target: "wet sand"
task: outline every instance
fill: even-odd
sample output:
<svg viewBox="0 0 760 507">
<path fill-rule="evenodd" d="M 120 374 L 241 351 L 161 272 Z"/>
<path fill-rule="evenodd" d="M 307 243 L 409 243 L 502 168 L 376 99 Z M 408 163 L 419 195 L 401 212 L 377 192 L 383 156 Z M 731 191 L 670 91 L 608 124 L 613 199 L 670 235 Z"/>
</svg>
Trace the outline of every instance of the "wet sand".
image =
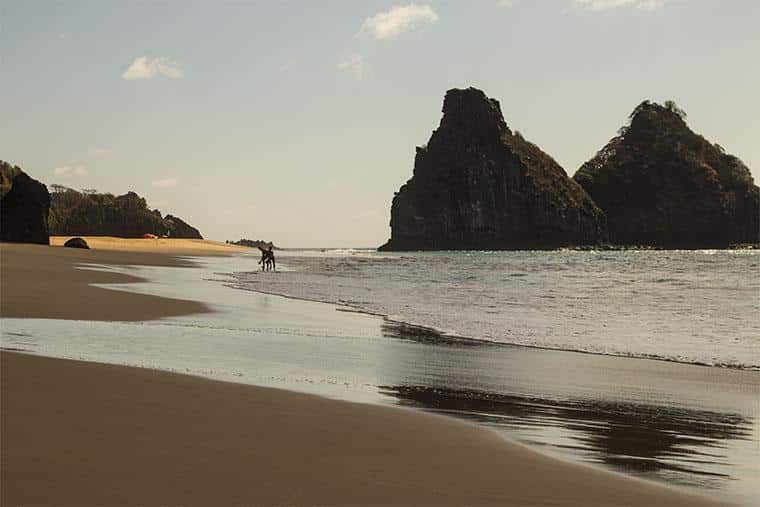
<svg viewBox="0 0 760 507">
<path fill-rule="evenodd" d="M 181 256 L 234 254 L 242 251 L 237 247 L 200 240 L 139 240 L 87 237 L 91 250 L 75 249 L 51 246 L 12 244 L 6 243 L 0 244 L 0 316 L 4 317 L 123 321 L 135 321 L 205 312 L 210 311 L 206 305 L 187 299 L 172 299 L 95 287 L 90 284 L 134 283 L 143 279 L 125 274 L 77 268 L 83 264 L 122 265 L 143 265 L 173 267 L 193 265 Z M 54 237 L 50 240 L 53 245 L 62 244 L 67 238 Z"/>
<path fill-rule="evenodd" d="M 221 382 L 151 370 L 47 358 L 2 352 L 0 367 L 2 394 L 2 453 L 0 460 L 3 504 L 137 505 L 154 504 L 230 505 L 235 504 L 440 505 L 709 505 L 706 499 L 590 467 L 563 462 L 502 439 L 495 433 L 452 419 L 399 409 L 335 401 L 298 393 Z"/>
</svg>

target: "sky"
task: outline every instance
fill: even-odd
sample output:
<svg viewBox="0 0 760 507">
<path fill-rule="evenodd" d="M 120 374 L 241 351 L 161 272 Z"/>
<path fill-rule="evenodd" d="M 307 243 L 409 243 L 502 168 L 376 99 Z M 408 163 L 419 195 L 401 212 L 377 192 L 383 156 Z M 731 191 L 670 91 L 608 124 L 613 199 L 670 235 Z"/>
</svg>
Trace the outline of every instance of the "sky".
<svg viewBox="0 0 760 507">
<path fill-rule="evenodd" d="M 687 112 L 690 127 L 743 160 L 760 182 L 760 2 L 753 0 L 635 0 L 323 1 L 194 2 L 24 1 L 0 0 L 0 155 L 43 182 L 120 194 L 132 190 L 146 197 L 150 206 L 184 218 L 211 240 L 266 239 L 286 247 L 375 247 L 388 240 L 392 194 L 411 176 L 416 145 L 424 145 L 439 122 L 446 89 L 474 86 L 500 101 L 507 124 L 553 156 L 571 175 L 611 139 L 641 100 L 673 100 Z"/>
</svg>

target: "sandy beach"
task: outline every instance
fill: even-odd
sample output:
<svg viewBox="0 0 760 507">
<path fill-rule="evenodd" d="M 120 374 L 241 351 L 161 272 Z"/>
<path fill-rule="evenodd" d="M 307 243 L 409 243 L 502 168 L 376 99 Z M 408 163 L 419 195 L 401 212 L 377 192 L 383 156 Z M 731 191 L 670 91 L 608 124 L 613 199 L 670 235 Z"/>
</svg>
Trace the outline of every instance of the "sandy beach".
<svg viewBox="0 0 760 507">
<path fill-rule="evenodd" d="M 708 501 L 667 488 L 593 468 L 561 462 L 504 440 L 494 433 L 456 420 L 385 407 L 346 403 L 285 391 L 232 384 L 149 370 L 44 358 L 4 352 L 2 356 L 2 504 L 114 505 L 161 504 L 231 505 L 235 504 L 452 505 L 709 505 Z"/>
<path fill-rule="evenodd" d="M 229 505 L 234 504 L 457 505 L 709 505 L 710 499 L 601 469 L 562 461 L 509 441 L 494 432 L 457 420 L 404 409 L 344 402 L 282 390 L 221 382 L 153 370 L 47 358 L 3 352 L 0 366 L 2 394 L 2 504 L 66 504 L 91 505 L 180 504 Z M 109 250 L 80 251 L 51 247 L 2 245 L 2 316 L 104 320 L 139 320 L 208 310 L 204 304 L 92 287 L 90 283 L 123 283 L 137 280 L 126 275 L 75 269 L 80 263 L 182 266 L 187 250 L 166 248 L 138 252 L 119 249 L 117 240 Z"/>
<path fill-rule="evenodd" d="M 145 239 L 141 238 L 121 238 L 105 236 L 83 236 L 92 250 L 103 251 L 139 253 L 155 253 L 173 256 L 204 256 L 227 255 L 244 252 L 253 250 L 251 248 L 208 240 L 192 239 L 160 238 Z M 50 246 L 62 246 L 69 237 L 61 236 L 50 236 Z"/>
<path fill-rule="evenodd" d="M 0 274 L 2 278 L 0 316 L 5 317 L 135 321 L 209 311 L 206 306 L 190 300 L 172 299 L 95 287 L 91 284 L 108 284 L 138 282 L 140 278 L 125 274 L 77 268 L 84 264 L 119 265 L 142 265 L 176 267 L 192 264 L 186 256 L 201 255 L 208 256 L 233 254 L 243 252 L 245 248 L 208 241 L 176 239 L 131 239 L 86 237 L 91 250 L 75 249 L 61 247 L 68 237 L 51 237 L 51 247 L 0 243 Z"/>
</svg>

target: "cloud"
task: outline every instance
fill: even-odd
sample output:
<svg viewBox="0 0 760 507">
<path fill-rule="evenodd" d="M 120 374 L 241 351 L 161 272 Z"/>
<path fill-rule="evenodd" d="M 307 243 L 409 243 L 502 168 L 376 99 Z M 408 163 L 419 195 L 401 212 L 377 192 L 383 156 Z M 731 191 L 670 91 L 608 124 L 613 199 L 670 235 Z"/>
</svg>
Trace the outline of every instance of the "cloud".
<svg viewBox="0 0 760 507">
<path fill-rule="evenodd" d="M 152 181 L 152 186 L 158 188 L 169 188 L 176 187 L 179 183 L 181 179 L 174 177 L 170 178 L 166 178 Z"/>
<path fill-rule="evenodd" d="M 369 33 L 379 40 L 389 40 L 396 39 L 401 33 L 414 29 L 417 25 L 425 23 L 431 24 L 438 21 L 439 16 L 431 6 L 426 4 L 422 5 L 412 3 L 405 6 L 400 6 L 394 7 L 386 11 L 381 11 L 372 16 L 367 18 L 362 25 L 359 34 L 364 33 Z"/>
<path fill-rule="evenodd" d="M 88 153 L 95 155 L 101 155 L 108 154 L 112 151 L 110 149 L 102 147 L 93 146 L 88 149 Z"/>
<path fill-rule="evenodd" d="M 663 6 L 666 0 L 574 0 L 576 5 L 593 11 L 597 11 L 625 7 L 631 7 L 643 10 L 654 10 Z"/>
<path fill-rule="evenodd" d="M 126 80 L 133 80 L 150 79 L 158 75 L 162 75 L 171 78 L 180 78 L 182 74 L 176 63 L 164 57 L 159 57 L 151 58 L 146 56 L 136 57 L 129 67 L 122 75 L 122 78 Z"/>
<path fill-rule="evenodd" d="M 509 8 L 514 7 L 518 0 L 498 0 L 497 3 L 498 7 Z"/>
<path fill-rule="evenodd" d="M 82 166 L 61 166 L 53 168 L 53 174 L 57 177 L 81 177 L 86 176 L 88 172 L 86 168 Z"/>
<path fill-rule="evenodd" d="M 363 76 L 364 68 L 364 61 L 363 57 L 359 54 L 354 53 L 349 55 L 342 60 L 336 65 L 339 70 L 348 70 L 352 72 L 356 80 L 362 80 Z"/>
</svg>

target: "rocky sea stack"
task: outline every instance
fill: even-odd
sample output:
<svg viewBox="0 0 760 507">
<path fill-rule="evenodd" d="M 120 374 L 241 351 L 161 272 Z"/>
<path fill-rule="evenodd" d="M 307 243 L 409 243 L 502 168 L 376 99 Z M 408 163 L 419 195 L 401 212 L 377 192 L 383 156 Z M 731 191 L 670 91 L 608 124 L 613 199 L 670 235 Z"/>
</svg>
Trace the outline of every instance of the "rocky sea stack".
<svg viewBox="0 0 760 507">
<path fill-rule="evenodd" d="M 737 158 L 693 132 L 685 123 L 685 114 L 672 101 L 662 105 L 645 101 L 634 110 L 627 126 L 575 174 L 574 178 L 606 213 L 610 242 L 614 244 L 671 248 L 718 248 L 736 244 L 758 243 L 760 232 L 760 191 L 754 183 L 749 169 Z"/>
<path fill-rule="evenodd" d="M 9 242 L 49 244 L 48 216 L 50 205 L 50 196 L 46 186 L 25 173 L 21 169 L 6 162 L 0 160 L 0 240 Z"/>
<path fill-rule="evenodd" d="M 480 89 L 449 89 L 444 99 L 442 120 L 426 146 L 417 148 L 413 176 L 394 196 L 391 211 L 391 238 L 380 250 L 505 249 L 538 249 L 597 244 L 605 239 L 604 215 L 587 194 L 552 158 L 506 125 L 498 101 L 488 98 Z"/>
</svg>

